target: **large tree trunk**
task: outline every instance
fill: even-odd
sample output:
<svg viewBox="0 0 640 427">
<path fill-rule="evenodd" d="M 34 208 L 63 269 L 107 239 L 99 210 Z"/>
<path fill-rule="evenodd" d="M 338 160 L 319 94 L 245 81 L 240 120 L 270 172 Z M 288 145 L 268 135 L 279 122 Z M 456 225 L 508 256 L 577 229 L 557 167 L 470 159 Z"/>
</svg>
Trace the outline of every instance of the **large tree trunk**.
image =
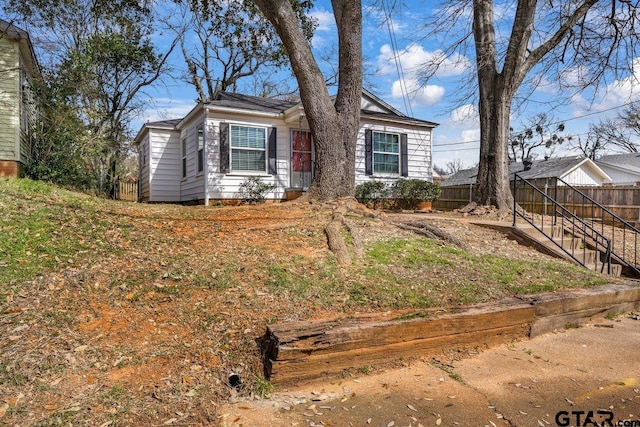
<svg viewBox="0 0 640 427">
<path fill-rule="evenodd" d="M 513 198 L 511 193 L 508 169 L 509 162 L 508 151 L 509 120 L 510 110 L 513 95 L 511 74 L 498 72 L 495 31 L 493 24 L 493 5 L 491 0 L 474 0 L 474 21 L 473 26 L 476 51 L 477 68 L 479 87 L 479 112 L 481 136 L 480 141 L 480 155 L 477 179 L 477 189 L 473 200 L 480 205 L 494 205 L 501 210 L 508 210 L 512 208 Z"/>
<path fill-rule="evenodd" d="M 474 201 L 481 205 L 494 205 L 501 210 L 508 210 L 513 208 L 513 198 L 510 187 L 509 170 L 508 141 L 510 107 L 511 101 L 501 96 L 491 96 L 484 102 L 480 102 L 479 114 L 481 131 L 480 156 L 477 179 L 477 188 Z"/>
<path fill-rule="evenodd" d="M 342 197 L 353 196 L 355 184 L 355 150 L 359 119 L 362 76 L 361 21 L 361 2 L 352 0 L 333 0 L 332 4 L 338 29 L 339 43 L 339 86 L 335 104 L 330 97 L 322 74 L 312 53 L 311 49 L 300 28 L 298 20 L 289 0 L 255 0 L 256 4 L 276 29 L 290 57 L 292 68 L 298 82 L 302 102 L 314 141 L 316 158 L 314 173 L 314 181 L 310 188 L 310 197 L 317 200 L 326 201 Z"/>
</svg>

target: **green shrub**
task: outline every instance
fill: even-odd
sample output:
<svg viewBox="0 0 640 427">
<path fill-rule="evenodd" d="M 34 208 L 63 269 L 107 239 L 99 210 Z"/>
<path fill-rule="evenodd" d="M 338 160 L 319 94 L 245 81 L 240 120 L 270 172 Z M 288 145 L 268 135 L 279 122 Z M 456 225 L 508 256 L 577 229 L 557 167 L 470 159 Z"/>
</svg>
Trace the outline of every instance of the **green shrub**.
<svg viewBox="0 0 640 427">
<path fill-rule="evenodd" d="M 239 186 L 239 195 L 243 202 L 252 204 L 257 203 L 263 203 L 266 199 L 267 194 L 278 187 L 274 184 L 264 183 L 260 177 L 249 177 Z"/>
<path fill-rule="evenodd" d="M 437 200 L 441 194 L 441 190 L 439 185 L 434 183 L 418 179 L 401 179 L 392 184 L 390 191 L 391 197 L 395 203 L 395 207 L 402 209 L 417 209 L 420 202 Z"/>
<path fill-rule="evenodd" d="M 355 187 L 355 198 L 361 203 L 368 206 L 373 206 L 388 199 L 389 195 L 389 190 L 386 184 L 380 181 L 369 181 L 360 184 Z"/>
</svg>

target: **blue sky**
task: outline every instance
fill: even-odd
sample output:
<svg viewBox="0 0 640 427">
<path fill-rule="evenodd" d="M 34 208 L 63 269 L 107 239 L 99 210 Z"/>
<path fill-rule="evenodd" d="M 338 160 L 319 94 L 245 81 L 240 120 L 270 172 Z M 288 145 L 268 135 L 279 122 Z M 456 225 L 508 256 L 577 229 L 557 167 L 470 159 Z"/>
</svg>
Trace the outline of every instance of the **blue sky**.
<svg viewBox="0 0 640 427">
<path fill-rule="evenodd" d="M 459 160 L 466 166 L 473 166 L 478 162 L 479 128 L 474 99 L 463 99 L 462 93 L 475 90 L 472 48 L 466 52 L 456 52 L 446 57 L 435 75 L 425 83 L 417 77 L 428 60 L 442 54 L 442 42 L 433 37 L 427 37 L 422 25 L 436 12 L 434 2 L 413 0 L 407 0 L 403 6 L 394 10 L 390 22 L 382 7 L 365 6 L 363 28 L 363 53 L 365 60 L 366 82 L 374 93 L 407 115 L 440 123 L 434 132 L 434 163 L 444 168 L 448 162 Z M 630 70 L 627 77 L 621 80 L 610 80 L 594 98 L 593 91 L 570 93 L 560 91 L 556 82 L 543 78 L 523 108 L 513 108 L 512 127 L 517 130 L 523 128 L 534 115 L 544 110 L 559 122 L 564 122 L 568 133 L 584 137 L 589 125 L 607 117 L 612 117 L 623 110 L 619 107 L 639 98 L 640 92 L 636 73 L 640 78 L 640 59 L 635 70 Z M 193 88 L 184 83 L 165 81 L 163 86 L 155 89 L 154 100 L 144 114 L 143 121 L 182 117 L 193 107 L 196 94 Z M 317 1 L 311 13 L 318 24 L 312 43 L 316 52 L 325 52 L 337 44 L 335 26 L 329 0 Z M 564 146 L 556 150 L 554 156 L 579 154 Z M 569 80 L 579 75 L 580 69 L 567 69 L 562 77 Z M 174 53 L 173 62 L 175 67 L 183 67 L 183 59 L 179 50 Z M 509 8 L 495 10 L 507 21 L 510 15 Z"/>
</svg>

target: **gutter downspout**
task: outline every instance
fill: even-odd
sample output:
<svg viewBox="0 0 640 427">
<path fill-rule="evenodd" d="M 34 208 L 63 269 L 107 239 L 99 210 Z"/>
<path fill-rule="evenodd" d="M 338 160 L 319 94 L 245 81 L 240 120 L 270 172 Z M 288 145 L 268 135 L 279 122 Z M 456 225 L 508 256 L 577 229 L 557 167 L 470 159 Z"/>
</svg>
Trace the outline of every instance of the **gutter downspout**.
<svg viewBox="0 0 640 427">
<path fill-rule="evenodd" d="M 204 203 L 205 207 L 209 207 L 209 189 L 208 182 L 209 178 L 208 145 L 208 136 L 207 138 L 208 130 L 208 121 L 207 123 L 209 109 L 205 106 L 204 112 L 203 135 L 203 145 L 204 179 L 204 186 L 205 196 Z"/>
</svg>

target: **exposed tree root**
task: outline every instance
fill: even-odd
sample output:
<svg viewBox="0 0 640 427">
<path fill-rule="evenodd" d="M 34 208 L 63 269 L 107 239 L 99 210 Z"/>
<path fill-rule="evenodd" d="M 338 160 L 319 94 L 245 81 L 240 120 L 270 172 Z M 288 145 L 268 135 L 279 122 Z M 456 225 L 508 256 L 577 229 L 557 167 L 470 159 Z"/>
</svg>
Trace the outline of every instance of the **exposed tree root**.
<svg viewBox="0 0 640 427">
<path fill-rule="evenodd" d="M 429 238 L 445 242 L 466 250 L 466 245 L 460 240 L 441 229 L 435 226 L 421 222 L 391 222 L 385 219 L 385 214 L 379 211 L 371 210 L 359 203 L 353 198 L 344 198 L 325 204 L 333 210 L 331 220 L 325 229 L 329 248 L 336 258 L 338 264 L 343 266 L 352 264 L 351 252 L 349 246 L 345 241 L 344 232 L 349 233 L 356 255 L 360 259 L 364 257 L 364 247 L 360 231 L 355 224 L 344 216 L 349 213 L 366 217 L 380 219 L 398 227 Z"/>
<path fill-rule="evenodd" d="M 329 249 L 333 252 L 339 265 L 350 265 L 352 261 L 345 241 L 341 234 L 341 230 L 343 223 L 343 218 L 341 214 L 334 214 L 334 215 L 330 223 L 326 226 L 325 231 L 327 237 Z"/>
<path fill-rule="evenodd" d="M 351 235 L 356 253 L 356 256 L 360 259 L 364 258 L 364 248 L 361 236 L 359 231 L 354 224 L 343 217 L 343 223 Z"/>
<path fill-rule="evenodd" d="M 392 222 L 391 224 L 403 229 L 437 240 L 442 240 L 462 249 L 466 249 L 466 245 L 460 240 L 439 228 L 431 225 L 419 222 L 396 223 Z"/>
<path fill-rule="evenodd" d="M 333 208 L 333 212 L 331 222 L 325 227 L 325 233 L 327 236 L 329 249 L 334 253 L 337 261 L 340 265 L 350 265 L 352 261 L 348 246 L 342 234 L 342 230 L 348 232 L 354 247 L 356 256 L 360 259 L 364 257 L 364 247 L 360 233 L 356 225 L 344 216 L 348 213 L 353 213 L 371 218 L 377 218 L 381 216 L 381 213 L 372 212 L 367 208 L 356 201 L 355 198 L 342 198 L 327 204 Z"/>
</svg>

